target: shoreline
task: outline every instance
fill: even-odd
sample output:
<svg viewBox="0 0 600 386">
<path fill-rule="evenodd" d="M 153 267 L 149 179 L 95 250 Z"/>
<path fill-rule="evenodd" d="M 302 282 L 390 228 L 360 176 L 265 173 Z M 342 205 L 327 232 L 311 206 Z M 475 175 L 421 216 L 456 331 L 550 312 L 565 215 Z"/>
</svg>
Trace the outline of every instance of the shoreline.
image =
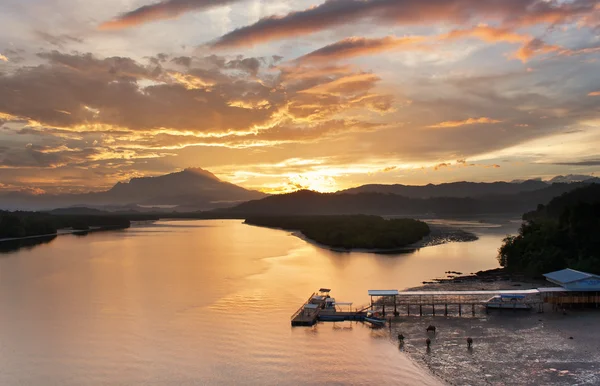
<svg viewBox="0 0 600 386">
<path fill-rule="evenodd" d="M 103 226 L 101 227 L 91 227 L 86 230 L 80 229 L 80 230 L 64 228 L 66 229 L 58 229 L 56 233 L 47 234 L 41 235 L 37 235 L 27 236 L 15 238 L 4 238 L 0 239 L 0 243 L 5 242 L 10 242 L 26 240 L 32 240 L 44 238 L 56 237 L 64 235 L 75 234 L 84 234 L 96 232 L 101 231 L 120 230 L 129 228 L 130 227 L 112 226 Z"/>
<path fill-rule="evenodd" d="M 475 384 L 500 385 L 510 384 L 529 385 L 551 384 L 556 385 L 589 384 L 600 384 L 600 352 L 596 349 L 600 343 L 600 335 L 596 333 L 596 327 L 600 319 L 600 311 L 593 309 L 569 309 L 566 314 L 551 311 L 551 306 L 545 305 L 543 314 L 532 311 L 510 311 L 492 310 L 487 314 L 455 316 L 404 316 L 392 323 L 390 330 L 390 339 L 397 344 L 397 335 L 401 333 L 407 338 L 398 348 L 419 365 L 423 366 L 444 383 L 451 385 Z M 549 285 L 550 283 L 535 279 L 515 280 L 500 268 L 467 275 L 458 275 L 454 272 L 446 272 L 450 277 L 430 281 L 423 285 L 405 290 L 475 290 L 526 289 Z M 430 323 L 438 328 L 435 336 L 426 334 L 425 329 Z M 472 349 L 467 349 L 466 337 L 471 337 L 474 341 Z M 429 337 L 432 341 L 431 350 L 426 349 L 424 340 Z"/>
</svg>

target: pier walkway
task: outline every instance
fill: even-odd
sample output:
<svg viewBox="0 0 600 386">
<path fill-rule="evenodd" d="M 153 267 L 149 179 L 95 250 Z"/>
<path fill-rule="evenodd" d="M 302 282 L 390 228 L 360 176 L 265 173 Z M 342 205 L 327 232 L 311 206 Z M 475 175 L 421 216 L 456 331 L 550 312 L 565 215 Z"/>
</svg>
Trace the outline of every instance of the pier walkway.
<svg viewBox="0 0 600 386">
<path fill-rule="evenodd" d="M 386 290 L 370 290 L 371 302 L 372 309 L 380 309 L 383 315 L 390 314 L 399 317 L 401 309 L 407 315 L 422 315 L 426 313 L 431 315 L 442 314 L 446 316 L 450 313 L 455 313 L 461 316 L 466 313 L 475 314 L 477 309 L 488 310 L 487 304 L 489 299 L 495 296 L 512 296 L 516 295 L 522 297 L 523 301 L 518 303 L 543 312 L 543 305 L 547 298 L 547 294 L 565 291 L 560 287 L 536 288 L 535 289 L 519 290 L 439 291 L 408 291 Z M 516 303 L 514 309 L 520 308 Z"/>
<path fill-rule="evenodd" d="M 387 290 L 368 290 L 371 300 L 370 305 L 354 310 L 343 311 L 337 308 L 353 305 L 350 303 L 336 303 L 335 299 L 329 296 L 330 289 L 322 288 L 317 292 L 313 293 L 290 318 L 292 326 L 311 326 L 320 321 L 364 321 L 368 310 L 381 313 L 382 317 L 391 316 L 400 316 L 401 311 L 406 315 L 442 315 L 447 316 L 451 314 L 460 316 L 471 313 L 474 317 L 478 309 L 487 312 L 490 307 L 490 299 L 496 296 L 516 301 L 494 308 L 509 309 L 535 309 L 539 312 L 543 312 L 543 303 L 550 303 L 555 296 L 565 292 L 563 287 L 548 287 L 543 288 L 520 290 L 491 290 L 469 291 L 409 291 Z"/>
</svg>

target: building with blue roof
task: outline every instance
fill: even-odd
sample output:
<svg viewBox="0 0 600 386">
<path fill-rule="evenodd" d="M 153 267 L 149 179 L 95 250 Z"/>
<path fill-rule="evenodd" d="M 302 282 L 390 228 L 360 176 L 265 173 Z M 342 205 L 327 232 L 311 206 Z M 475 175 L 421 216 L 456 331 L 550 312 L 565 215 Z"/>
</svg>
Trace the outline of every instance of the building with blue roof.
<svg viewBox="0 0 600 386">
<path fill-rule="evenodd" d="M 565 269 L 553 272 L 542 275 L 550 282 L 559 285 L 569 291 L 600 291 L 600 275 L 593 274 L 570 269 Z"/>
</svg>

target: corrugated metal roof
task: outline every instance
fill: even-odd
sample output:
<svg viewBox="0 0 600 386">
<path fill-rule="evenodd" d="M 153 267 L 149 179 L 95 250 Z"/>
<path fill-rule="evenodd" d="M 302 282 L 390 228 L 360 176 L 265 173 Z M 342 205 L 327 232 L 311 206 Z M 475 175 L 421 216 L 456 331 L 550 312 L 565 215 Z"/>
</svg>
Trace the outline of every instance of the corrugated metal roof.
<svg viewBox="0 0 600 386">
<path fill-rule="evenodd" d="M 444 290 L 436 291 L 403 291 L 398 293 L 399 295 L 404 296 L 431 296 L 433 295 L 438 296 L 442 296 L 485 295 L 512 294 L 520 294 L 524 295 L 531 294 L 537 294 L 540 292 L 539 289 L 529 289 L 525 290 L 489 290 L 457 291 L 442 291 Z M 564 291 L 563 287 L 555 287 L 560 289 L 560 291 Z"/>
<path fill-rule="evenodd" d="M 588 273 L 575 270 L 571 269 L 564 269 L 562 270 L 553 272 L 543 275 L 549 280 L 558 284 L 565 284 L 581 280 L 595 277 L 600 278 L 599 276 Z"/>
<path fill-rule="evenodd" d="M 398 295 L 398 290 L 368 290 L 368 294 L 371 296 L 391 296 Z"/>
</svg>

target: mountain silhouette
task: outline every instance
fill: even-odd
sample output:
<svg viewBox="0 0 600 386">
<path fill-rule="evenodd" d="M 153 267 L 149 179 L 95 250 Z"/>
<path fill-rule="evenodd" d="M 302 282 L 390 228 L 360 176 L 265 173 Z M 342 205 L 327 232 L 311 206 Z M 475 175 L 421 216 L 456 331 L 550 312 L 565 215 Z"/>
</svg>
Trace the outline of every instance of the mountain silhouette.
<svg viewBox="0 0 600 386">
<path fill-rule="evenodd" d="M 538 204 L 546 204 L 553 198 L 564 193 L 589 184 L 581 183 L 543 185 L 545 188 L 511 194 L 493 194 L 477 197 L 445 197 L 413 198 L 391 193 L 370 192 L 358 193 L 321 193 L 305 190 L 287 194 L 270 196 L 262 199 L 246 202 L 230 208 L 218 209 L 212 212 L 225 216 L 242 217 L 256 215 L 334 215 L 349 214 L 443 216 L 466 216 L 484 214 L 505 214 L 520 215 L 524 212 L 535 209 Z"/>
<path fill-rule="evenodd" d="M 410 198 L 461 197 L 478 197 L 490 195 L 495 195 L 514 194 L 538 190 L 550 186 L 546 182 L 535 180 L 527 180 L 519 183 L 501 182 L 482 183 L 461 181 L 459 182 L 437 184 L 430 184 L 423 186 L 403 185 L 399 184 L 387 185 L 370 184 L 348 189 L 341 192 L 350 194 L 363 193 L 386 193 L 399 195 Z"/>
<path fill-rule="evenodd" d="M 123 207 L 130 209 L 140 206 L 163 206 L 178 210 L 207 210 L 225 206 L 229 206 L 246 201 L 266 197 L 264 193 L 246 189 L 230 183 L 222 181 L 210 172 L 199 168 L 189 168 L 182 171 L 155 177 L 132 178 L 129 182 L 118 183 L 107 191 L 81 194 L 35 195 L 13 192 L 0 196 L 0 207 L 7 209 L 49 209 L 68 206 L 83 206 L 109 208 L 114 210 Z"/>
</svg>

